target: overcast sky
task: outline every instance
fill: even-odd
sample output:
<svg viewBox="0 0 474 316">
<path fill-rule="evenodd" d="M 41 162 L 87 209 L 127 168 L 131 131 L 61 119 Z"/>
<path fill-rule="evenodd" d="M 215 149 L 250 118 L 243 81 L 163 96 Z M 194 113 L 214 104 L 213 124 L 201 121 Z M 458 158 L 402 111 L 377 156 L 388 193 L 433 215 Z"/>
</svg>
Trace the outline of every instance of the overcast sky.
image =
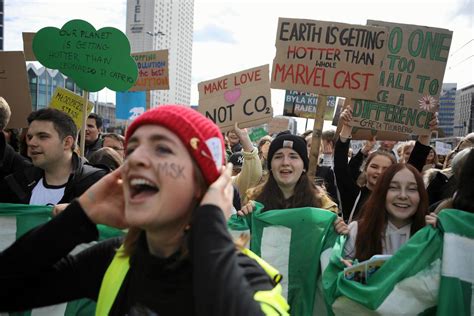
<svg viewBox="0 0 474 316">
<path fill-rule="evenodd" d="M 367 19 L 422 25 L 448 29 L 454 31 L 444 82 L 456 82 L 459 88 L 474 84 L 474 7 L 473 0 L 375 0 L 365 1 L 345 0 L 309 0 L 305 1 L 245 0 L 235 1 L 221 0 L 213 2 L 196 0 L 194 6 L 194 33 L 191 104 L 198 104 L 197 83 L 206 80 L 265 64 L 272 64 L 275 53 L 275 40 L 278 17 L 300 18 L 366 25 Z M 125 32 L 126 10 L 126 0 L 5 0 L 4 50 L 23 50 L 21 32 L 35 32 L 46 26 L 54 26 L 60 28 L 68 21 L 74 19 L 85 19 L 98 29 L 107 26 L 115 27 Z M 272 89 L 272 101 L 276 114 L 282 114 L 284 91 Z"/>
</svg>

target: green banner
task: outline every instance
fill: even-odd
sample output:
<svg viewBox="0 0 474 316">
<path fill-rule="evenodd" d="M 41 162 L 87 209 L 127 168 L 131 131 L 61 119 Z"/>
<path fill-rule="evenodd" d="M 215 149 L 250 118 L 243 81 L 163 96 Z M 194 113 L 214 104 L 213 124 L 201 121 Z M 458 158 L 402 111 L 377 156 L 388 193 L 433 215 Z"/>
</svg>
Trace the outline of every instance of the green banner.
<svg viewBox="0 0 474 316">
<path fill-rule="evenodd" d="M 232 216 L 227 225 L 234 236 L 243 231 L 249 231 L 251 235 L 250 249 L 278 270 L 283 276 L 282 282 L 283 294 L 290 305 L 290 315 L 311 315 L 325 305 L 317 306 L 316 294 L 317 290 L 317 281 L 321 274 L 320 265 L 320 257 L 322 252 L 332 247 L 336 239 L 337 235 L 334 230 L 333 225 L 336 215 L 330 211 L 313 208 L 305 208 L 274 210 L 262 212 L 263 204 L 257 203 L 256 211 L 245 217 Z"/>
</svg>

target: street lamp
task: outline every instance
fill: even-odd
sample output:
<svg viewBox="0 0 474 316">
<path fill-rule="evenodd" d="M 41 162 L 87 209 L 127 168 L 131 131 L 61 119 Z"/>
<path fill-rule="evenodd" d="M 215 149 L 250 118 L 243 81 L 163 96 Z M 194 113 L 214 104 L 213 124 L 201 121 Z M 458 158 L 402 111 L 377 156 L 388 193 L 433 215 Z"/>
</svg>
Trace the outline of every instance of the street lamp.
<svg viewBox="0 0 474 316">
<path fill-rule="evenodd" d="M 160 31 L 153 33 L 150 31 L 148 31 L 145 33 L 151 36 L 155 36 L 162 35 L 162 36 L 166 35 L 166 34 Z"/>
<path fill-rule="evenodd" d="M 165 33 L 164 33 L 160 31 L 158 31 L 154 33 L 150 31 L 147 31 L 146 34 L 151 36 L 152 38 L 153 36 L 153 43 L 152 41 L 153 49 L 156 49 L 155 44 L 155 38 L 158 36 L 165 36 Z"/>
</svg>

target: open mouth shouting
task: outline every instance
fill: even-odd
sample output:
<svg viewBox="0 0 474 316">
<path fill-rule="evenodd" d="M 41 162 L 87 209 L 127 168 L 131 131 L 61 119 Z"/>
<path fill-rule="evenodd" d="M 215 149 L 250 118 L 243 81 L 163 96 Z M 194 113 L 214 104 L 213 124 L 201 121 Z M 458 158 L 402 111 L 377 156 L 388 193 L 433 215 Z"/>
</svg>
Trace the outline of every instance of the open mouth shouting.
<svg viewBox="0 0 474 316">
<path fill-rule="evenodd" d="M 130 194 L 131 201 L 136 202 L 140 201 L 154 195 L 160 191 L 157 185 L 151 181 L 145 178 L 139 177 L 136 177 L 129 180 Z"/>
</svg>

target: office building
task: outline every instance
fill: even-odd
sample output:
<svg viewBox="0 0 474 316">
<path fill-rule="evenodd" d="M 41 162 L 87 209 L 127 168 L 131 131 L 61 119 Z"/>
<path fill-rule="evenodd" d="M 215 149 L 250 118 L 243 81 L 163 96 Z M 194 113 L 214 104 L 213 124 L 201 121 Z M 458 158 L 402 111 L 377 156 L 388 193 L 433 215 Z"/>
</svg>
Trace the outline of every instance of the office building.
<svg viewBox="0 0 474 316">
<path fill-rule="evenodd" d="M 474 111 L 474 85 L 470 85 L 462 89 L 457 90 L 455 103 L 454 126 L 454 136 L 464 136 L 469 133 L 473 132 L 473 127 L 474 119 L 473 115 Z"/>
<path fill-rule="evenodd" d="M 438 120 L 439 118 L 439 127 L 444 133 L 443 137 L 449 137 L 453 136 L 454 124 L 455 101 L 456 97 L 456 93 L 457 83 L 443 83 L 442 90 L 441 95 L 440 93 Z"/>
<path fill-rule="evenodd" d="M 140 52 L 167 49 L 169 50 L 169 90 L 162 90 L 152 91 L 150 101 L 151 106 L 170 103 L 189 105 L 191 97 L 191 85 L 193 30 L 194 0 L 175 1 L 169 0 L 127 0 L 126 34 L 131 44 L 132 52 Z"/>
<path fill-rule="evenodd" d="M 30 63 L 27 66 L 27 71 L 29 87 L 32 103 L 32 109 L 33 111 L 48 107 L 56 87 L 62 87 L 74 92 L 77 94 L 82 95 L 82 89 L 76 85 L 73 80 L 65 76 L 57 70 L 47 69 L 43 67 L 37 69 L 34 64 Z"/>
</svg>

